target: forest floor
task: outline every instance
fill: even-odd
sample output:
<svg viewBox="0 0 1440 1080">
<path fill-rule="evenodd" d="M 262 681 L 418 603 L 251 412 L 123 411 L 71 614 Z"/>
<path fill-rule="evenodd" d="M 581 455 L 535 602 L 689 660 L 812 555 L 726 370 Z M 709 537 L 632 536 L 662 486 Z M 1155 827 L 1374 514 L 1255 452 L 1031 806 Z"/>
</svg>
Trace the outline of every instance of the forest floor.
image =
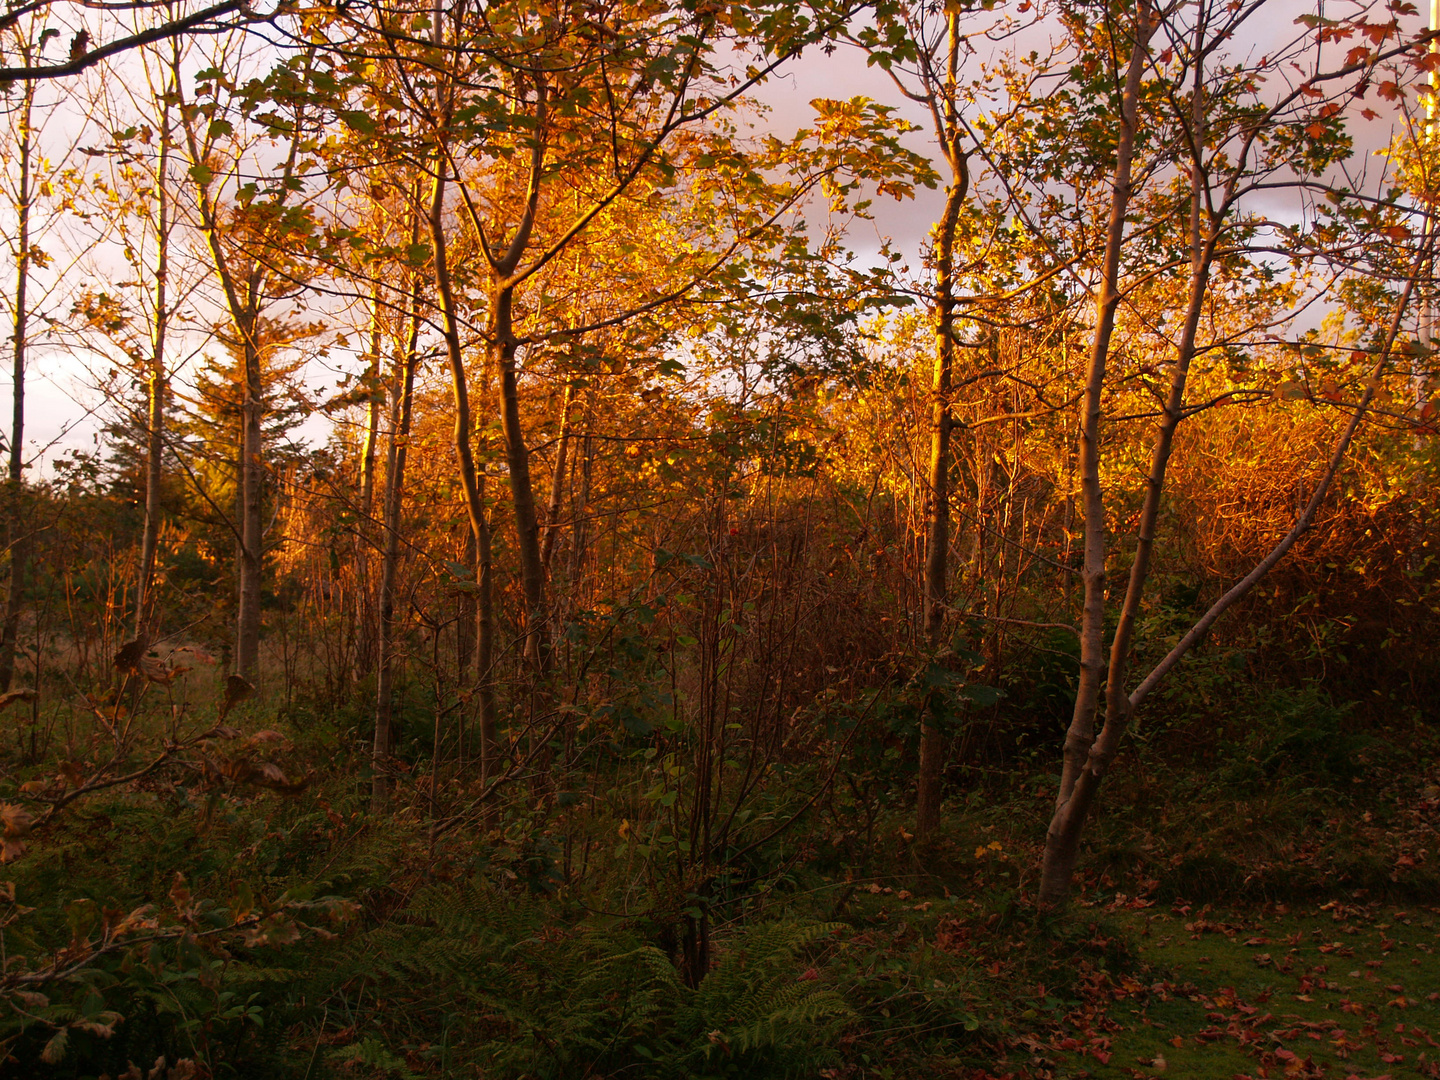
<svg viewBox="0 0 1440 1080">
<path fill-rule="evenodd" d="M 1280 1077 L 1400 1077 L 1440 1075 L 1440 956 L 1440 909 L 1333 901 L 1290 908 L 1282 903 L 1251 910 L 1181 904 L 1167 910 L 1132 901 L 1114 904 L 1107 917 L 1133 944 L 1140 971 L 1109 980 L 1091 996 L 1087 1008 L 1067 1017 L 1060 1036 L 1048 1049 L 1061 1050 L 1068 1069 L 1098 1077 L 1178 1076 L 1199 1078 Z"/>
<path fill-rule="evenodd" d="M 932 1075 L 965 1080 L 1062 1080 L 1169 1077 L 1203 1080 L 1402 1080 L 1440 1077 L 1440 894 L 1431 860 L 1440 813 L 1432 765 L 1371 772 L 1365 783 L 1345 782 L 1330 792 L 1257 786 L 1193 800 L 1151 799 L 1138 781 L 1095 825 L 1094 842 L 1068 912 L 1059 918 L 1038 917 L 1028 901 L 1049 799 L 1044 791 L 956 809 L 946 840 L 900 872 L 857 886 L 844 902 L 815 915 L 845 919 L 849 931 L 823 968 L 858 1005 L 857 1043 L 830 1077 L 885 1080 Z"/>
<path fill-rule="evenodd" d="M 275 928 L 213 953 L 180 939 L 172 950 L 99 956 L 90 979 L 56 993 L 39 1020 L 16 1012 L 9 1029 L 14 1062 L 38 1062 L 0 1075 L 76 1080 L 125 1074 L 134 1061 L 201 1059 L 216 1079 L 407 1080 L 464 1075 L 489 1078 L 652 1077 L 668 1080 L 1066 1080 L 1163 1077 L 1190 1080 L 1440 1080 L 1440 733 L 1404 731 L 1330 767 L 1341 734 L 1329 727 L 1276 767 L 1268 744 L 1169 766 L 1161 755 L 1138 753 L 1112 779 L 1090 824 L 1068 911 L 1040 914 L 1032 901 L 1055 779 L 1045 763 L 953 785 L 938 836 L 916 841 L 911 807 L 880 784 L 852 786 L 742 863 L 705 898 L 712 937 L 705 979 L 683 983 L 676 930 L 693 903 L 672 848 L 629 842 L 639 798 L 556 801 L 515 807 L 486 827 L 436 832 L 414 806 L 377 816 L 331 728 L 296 725 L 296 765 L 318 777 L 310 790 L 288 797 L 164 784 L 102 792 L 72 810 L 6 870 L 0 915 L 9 956 L 29 948 L 32 967 L 61 952 L 103 912 L 226 912 L 261 893 L 299 905 L 306 925 L 281 924 L 280 900 L 270 900 Z M 59 1030 L 72 1042 L 64 1058 L 43 1057 Z M 1287 749 L 1297 738 L 1288 726 L 1269 738 Z"/>
<path fill-rule="evenodd" d="M 887 968 L 903 955 L 910 994 L 936 999 L 949 987 L 973 993 L 982 1041 L 951 1057 L 933 1043 L 918 1055 L 938 1075 L 977 1080 L 1064 1080 L 1157 1077 L 1233 1080 L 1272 1078 L 1373 1080 L 1440 1076 L 1440 906 L 1322 900 L 1254 905 L 1164 903 L 1112 893 L 1108 902 L 1080 899 L 1065 921 L 1038 935 L 1026 915 L 998 915 L 984 900 L 924 899 L 884 887 L 858 904 L 850 923 L 865 925 L 839 949 L 861 962 L 840 977 L 854 988 L 887 976 Z M 859 1054 L 858 1068 L 829 1076 L 920 1076 L 904 1049 L 910 1033 L 899 1023 L 886 1035 L 873 1028 L 864 1042 L 897 1051 L 889 1063 Z M 871 1007 L 866 1019 L 883 1025 L 888 1009 Z M 888 975 L 896 1002 L 905 997 L 893 975 Z"/>
</svg>

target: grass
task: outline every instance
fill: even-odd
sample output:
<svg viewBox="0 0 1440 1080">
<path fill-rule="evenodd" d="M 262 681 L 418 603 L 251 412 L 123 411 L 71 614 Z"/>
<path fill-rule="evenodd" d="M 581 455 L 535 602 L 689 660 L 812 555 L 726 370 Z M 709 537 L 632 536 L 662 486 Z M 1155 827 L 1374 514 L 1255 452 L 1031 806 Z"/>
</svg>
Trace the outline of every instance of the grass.
<svg viewBox="0 0 1440 1080">
<path fill-rule="evenodd" d="M 1101 1031 L 1106 1044 L 1065 1050 L 1061 1075 L 1104 1077 L 1173 1076 L 1230 1080 L 1236 1077 L 1414 1077 L 1439 1075 L 1440 979 L 1440 920 L 1437 909 L 1330 901 L 1293 910 L 1281 904 L 1251 910 L 1178 904 L 1168 911 L 1118 905 L 1106 917 L 1111 932 L 1127 936 L 1140 967 L 1136 974 L 1115 980 L 1093 999 L 1102 1007 L 1066 1018 L 1072 1033 L 1050 1042 L 1052 1047 Z"/>
</svg>

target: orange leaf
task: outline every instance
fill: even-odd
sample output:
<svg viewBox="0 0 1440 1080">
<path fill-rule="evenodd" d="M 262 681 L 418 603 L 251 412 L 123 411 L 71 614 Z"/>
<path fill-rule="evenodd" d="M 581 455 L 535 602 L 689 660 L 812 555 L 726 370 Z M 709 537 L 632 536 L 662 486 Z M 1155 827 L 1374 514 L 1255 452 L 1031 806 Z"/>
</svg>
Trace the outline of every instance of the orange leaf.
<svg viewBox="0 0 1440 1080">
<path fill-rule="evenodd" d="M 0 823 L 3 823 L 3 832 L 6 837 L 17 838 L 24 835 L 29 831 L 34 819 L 26 809 L 18 805 L 6 803 L 0 806 Z"/>
</svg>

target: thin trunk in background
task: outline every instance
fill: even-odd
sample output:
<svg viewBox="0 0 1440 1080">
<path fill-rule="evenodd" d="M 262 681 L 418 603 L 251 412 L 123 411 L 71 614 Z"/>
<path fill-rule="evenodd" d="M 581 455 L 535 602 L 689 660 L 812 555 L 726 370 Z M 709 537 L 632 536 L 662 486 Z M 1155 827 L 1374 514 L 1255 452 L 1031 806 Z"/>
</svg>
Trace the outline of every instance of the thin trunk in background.
<svg viewBox="0 0 1440 1080">
<path fill-rule="evenodd" d="M 253 685 L 258 678 L 263 540 L 262 500 L 264 476 L 262 454 L 263 385 L 260 351 L 256 338 L 259 290 L 253 285 L 246 289 L 248 294 L 242 318 L 235 326 L 243 335 L 242 346 L 243 377 L 241 415 L 240 531 L 241 545 L 236 646 L 236 672 Z"/>
<path fill-rule="evenodd" d="M 494 590 L 492 540 L 488 516 L 482 518 L 483 528 L 475 534 L 477 562 L 476 682 L 476 694 L 479 706 L 479 725 L 481 741 L 481 782 L 488 782 L 500 773 L 500 742 L 498 733 L 494 675 L 495 660 L 493 594 Z M 482 507 L 486 497 L 486 474 L 482 469 L 477 475 L 477 494 Z"/>
<path fill-rule="evenodd" d="M 456 658 L 457 680 L 459 684 L 469 683 L 470 670 L 476 648 L 478 611 L 473 592 L 467 585 L 456 597 Z M 461 562 L 467 570 L 467 582 L 474 582 L 478 577 L 478 552 L 474 532 L 469 523 L 467 510 L 462 547 Z"/>
<path fill-rule="evenodd" d="M 361 507 L 364 521 L 368 523 L 373 510 L 375 477 L 380 417 L 384 402 L 384 396 L 381 390 L 381 367 L 380 354 L 382 334 L 382 288 L 378 279 L 373 285 L 371 322 L 367 353 L 369 361 L 364 379 L 367 390 L 366 422 L 361 461 Z"/>
<path fill-rule="evenodd" d="M 593 417 L 595 393 L 593 387 L 587 387 L 586 394 L 578 485 L 573 501 L 572 511 L 573 531 L 567 571 L 567 595 L 569 604 L 578 603 L 586 549 L 589 541 L 589 521 L 588 508 L 594 463 Z"/>
<path fill-rule="evenodd" d="M 356 644 L 355 671 L 364 673 L 375 666 L 375 631 L 378 621 L 374 616 L 376 602 L 371 585 L 372 548 L 374 544 L 375 486 L 380 420 L 385 402 L 384 383 L 381 360 L 383 303 L 382 286 L 378 278 L 373 284 L 370 332 L 367 347 L 368 364 L 364 379 L 366 398 L 366 421 L 361 454 L 361 492 L 355 550 L 359 619 Z"/>
<path fill-rule="evenodd" d="M 166 340 L 169 318 L 168 299 L 170 211 L 168 172 L 171 141 L 170 107 L 167 103 L 162 106 L 160 121 L 160 142 L 157 169 L 155 229 L 157 241 L 154 294 L 154 322 L 147 386 L 147 449 L 145 481 L 145 516 L 142 537 L 135 617 L 134 637 L 139 642 L 147 639 L 154 606 L 153 591 L 160 519 L 165 437 L 165 396 L 168 385 L 166 361 Z"/>
<path fill-rule="evenodd" d="M 572 424 L 571 416 L 576 380 L 572 378 L 566 382 L 561 408 L 559 434 L 541 552 L 541 562 L 545 572 L 549 573 L 559 533 Z"/>
<path fill-rule="evenodd" d="M 397 388 L 391 400 L 390 428 L 383 499 L 383 551 L 378 602 L 377 644 L 376 717 L 374 741 L 375 772 L 372 782 L 372 795 L 379 802 L 388 797 L 388 779 L 382 770 L 392 750 L 393 714 L 395 580 L 399 557 L 399 546 L 404 480 L 412 416 L 413 390 L 418 358 L 418 343 L 420 320 L 420 283 L 418 274 L 412 293 L 408 329 L 396 367 Z"/>
<path fill-rule="evenodd" d="M 0 692 L 8 690 L 12 682 L 31 543 L 31 533 L 24 511 L 24 445 L 25 389 L 29 313 L 28 290 L 31 265 L 30 234 L 33 203 L 34 144 L 32 127 L 35 83 L 26 82 L 16 119 L 18 136 L 15 165 L 18 175 L 14 207 L 17 222 L 16 271 L 12 333 L 13 406 L 6 488 L 6 540 L 10 556 L 9 586 L 3 624 L 0 628 Z M 28 65 L 31 49 L 27 45 L 23 51 Z"/>
</svg>

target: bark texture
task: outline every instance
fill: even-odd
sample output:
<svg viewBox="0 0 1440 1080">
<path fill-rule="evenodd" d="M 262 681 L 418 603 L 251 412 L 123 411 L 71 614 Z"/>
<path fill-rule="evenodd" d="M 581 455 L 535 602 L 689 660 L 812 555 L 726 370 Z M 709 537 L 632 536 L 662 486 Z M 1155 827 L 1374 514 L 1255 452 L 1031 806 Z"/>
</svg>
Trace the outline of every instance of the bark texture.
<svg viewBox="0 0 1440 1080">
<path fill-rule="evenodd" d="M 25 390 L 29 312 L 28 290 L 31 264 L 30 235 L 33 194 L 34 145 L 31 127 L 35 92 L 33 83 L 25 84 L 18 119 L 19 140 L 16 148 L 18 173 L 16 193 L 17 254 L 12 331 L 13 406 L 6 488 L 6 538 L 10 559 L 8 590 L 3 623 L 0 627 L 0 693 L 8 690 L 13 680 L 31 544 L 32 529 L 25 514 L 24 463 Z"/>
<path fill-rule="evenodd" d="M 952 416 L 951 399 L 955 346 L 954 247 L 960 212 L 968 191 L 967 163 L 959 148 L 959 128 L 955 97 L 960 45 L 957 14 L 951 13 L 948 22 L 947 72 L 941 105 L 931 108 L 951 173 L 944 212 L 935 229 L 936 287 L 934 297 L 935 343 L 931 409 L 931 444 L 928 475 L 928 519 L 924 591 L 926 642 L 933 652 L 942 645 L 948 596 L 948 559 L 950 543 L 950 485 Z M 935 722 L 934 710 L 927 709 L 921 721 L 917 785 L 916 837 L 924 841 L 939 825 L 947 738 Z"/>
</svg>

